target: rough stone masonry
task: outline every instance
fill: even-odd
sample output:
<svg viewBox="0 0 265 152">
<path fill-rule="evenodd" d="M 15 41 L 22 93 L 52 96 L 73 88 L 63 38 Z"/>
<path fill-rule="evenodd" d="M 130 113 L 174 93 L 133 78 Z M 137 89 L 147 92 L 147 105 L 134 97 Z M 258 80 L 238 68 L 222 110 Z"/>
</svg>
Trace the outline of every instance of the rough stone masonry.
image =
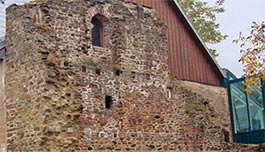
<svg viewBox="0 0 265 152">
<path fill-rule="evenodd" d="M 168 73 L 166 27 L 155 15 L 155 10 L 148 8 L 143 8 L 142 19 L 137 12 L 137 5 L 119 0 L 40 0 L 20 6 L 12 5 L 7 9 L 6 52 L 5 100 L 6 112 L 6 145 L 8 151 L 120 151 L 238 151 L 242 146 L 232 144 L 231 138 L 228 105 L 225 88 L 210 86 L 177 80 Z M 103 36 L 103 47 L 91 45 L 91 21 L 94 16 L 102 22 Z"/>
</svg>

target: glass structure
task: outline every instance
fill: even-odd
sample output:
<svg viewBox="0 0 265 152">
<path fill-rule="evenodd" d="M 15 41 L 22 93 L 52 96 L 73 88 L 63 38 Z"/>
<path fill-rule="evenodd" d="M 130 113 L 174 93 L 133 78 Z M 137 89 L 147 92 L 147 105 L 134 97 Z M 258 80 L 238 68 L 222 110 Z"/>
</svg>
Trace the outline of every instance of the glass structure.
<svg viewBox="0 0 265 152">
<path fill-rule="evenodd" d="M 231 118 L 232 123 L 233 139 L 235 143 L 244 143 L 248 144 L 263 143 L 265 142 L 265 114 L 264 107 L 265 101 L 264 97 L 265 93 L 265 83 L 259 78 L 258 81 L 262 87 L 257 89 L 251 93 L 246 93 L 245 90 L 246 85 L 244 83 L 244 78 L 239 79 L 235 79 L 235 78 L 230 72 L 227 76 L 226 84 L 228 87 Z"/>
</svg>

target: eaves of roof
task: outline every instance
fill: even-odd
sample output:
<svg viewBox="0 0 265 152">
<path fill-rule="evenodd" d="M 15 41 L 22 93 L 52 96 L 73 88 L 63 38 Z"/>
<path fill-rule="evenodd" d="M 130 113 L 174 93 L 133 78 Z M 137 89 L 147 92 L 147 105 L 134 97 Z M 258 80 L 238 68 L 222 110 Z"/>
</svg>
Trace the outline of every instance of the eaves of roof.
<svg viewBox="0 0 265 152">
<path fill-rule="evenodd" d="M 211 54 L 205 44 L 202 40 L 200 36 L 198 34 L 193 26 L 185 14 L 176 0 L 173 0 L 173 1 L 178 9 L 179 9 L 180 13 L 184 19 L 184 20 L 186 23 L 188 25 L 195 36 L 199 43 L 200 44 L 202 45 L 203 51 L 205 51 L 206 55 L 208 55 L 209 58 L 213 63 L 216 67 L 220 75 L 224 78 L 225 78 L 225 74 L 223 72 L 221 68 L 217 62 Z"/>
</svg>

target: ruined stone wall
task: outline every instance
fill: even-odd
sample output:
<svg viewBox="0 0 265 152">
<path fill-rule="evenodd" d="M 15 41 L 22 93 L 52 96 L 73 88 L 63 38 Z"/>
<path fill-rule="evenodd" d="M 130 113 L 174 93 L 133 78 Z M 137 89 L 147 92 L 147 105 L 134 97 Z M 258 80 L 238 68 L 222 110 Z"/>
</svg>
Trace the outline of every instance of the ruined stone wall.
<svg viewBox="0 0 265 152">
<path fill-rule="evenodd" d="M 238 149 L 236 145 L 231 144 L 231 139 L 227 138 L 225 134 L 228 122 L 215 122 L 223 117 L 216 112 L 214 99 L 195 92 L 197 89 L 191 89 L 168 75 L 166 26 L 159 21 L 154 15 L 155 11 L 149 8 L 144 8 L 144 14 L 142 19 L 138 19 L 136 4 L 127 3 L 117 0 L 55 0 L 57 1 L 47 0 L 32 3 L 21 6 L 12 6 L 7 9 L 7 17 L 6 93 L 7 125 L 7 149 L 11 151 L 87 151 L 91 150 L 98 151 L 150 151 L 154 150 L 165 151 L 230 151 Z M 95 16 L 102 21 L 104 33 L 104 47 L 99 47 L 91 45 L 91 19 Z M 219 101 L 226 101 L 226 96 L 222 94 L 223 88 L 215 89 L 220 92 Z M 167 97 L 167 89 L 172 89 L 172 98 Z M 106 100 L 111 99 L 110 107 L 106 107 Z"/>
<path fill-rule="evenodd" d="M 31 21 L 31 14 L 23 7 L 20 9 L 14 5 L 7 10 L 7 14 L 13 14 L 7 16 L 7 23 L 9 28 L 7 28 L 6 45 L 7 51 L 6 56 L 6 75 L 5 80 L 6 98 L 5 102 L 6 106 L 7 136 L 7 149 L 10 151 L 28 151 L 32 150 L 37 151 L 41 151 L 40 147 L 42 135 L 45 128 L 44 122 L 45 102 L 42 93 L 49 89 L 46 86 L 46 78 L 47 72 L 45 64 L 42 62 L 39 45 L 36 39 L 40 33 L 37 33 L 33 30 L 35 23 Z"/>
<path fill-rule="evenodd" d="M 230 130 L 231 128 L 230 123 L 231 125 L 230 118 L 229 105 L 227 88 L 214 86 L 197 83 L 193 82 L 185 81 L 179 81 L 175 82 L 178 83 L 175 85 L 180 86 L 186 88 L 199 95 L 206 99 L 212 101 L 210 102 L 205 103 L 208 104 L 213 108 L 212 110 L 218 115 L 223 117 L 216 117 L 215 119 L 217 124 L 220 125 L 224 126 L 226 130 Z"/>
</svg>

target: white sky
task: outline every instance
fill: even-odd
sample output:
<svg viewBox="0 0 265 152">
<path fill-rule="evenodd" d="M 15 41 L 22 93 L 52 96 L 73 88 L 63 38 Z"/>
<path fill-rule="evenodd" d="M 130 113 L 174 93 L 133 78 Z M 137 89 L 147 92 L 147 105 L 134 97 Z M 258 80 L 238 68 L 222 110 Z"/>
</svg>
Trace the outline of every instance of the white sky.
<svg viewBox="0 0 265 152">
<path fill-rule="evenodd" d="M 256 21 L 258 24 L 265 20 L 265 0 L 225 0 L 224 7 L 226 11 L 222 14 L 218 15 L 217 20 L 219 24 L 220 22 L 221 27 L 220 29 L 222 33 L 229 36 L 226 40 L 216 45 L 210 46 L 217 49 L 219 53 L 219 57 L 217 60 L 221 67 L 226 68 L 233 72 L 237 77 L 241 77 L 243 74 L 243 66 L 238 61 L 241 55 L 239 52 L 240 47 L 236 44 L 233 44 L 232 41 L 238 37 L 240 31 L 245 35 L 249 34 L 250 28 L 252 24 L 252 21 Z M 210 3 L 216 0 L 204 0 Z"/>
<path fill-rule="evenodd" d="M 229 37 L 224 41 L 218 44 L 209 47 L 217 49 L 219 53 L 218 62 L 222 68 L 226 68 L 232 71 L 236 76 L 241 77 L 243 74 L 243 67 L 238 61 L 240 58 L 239 48 L 238 45 L 232 43 L 232 40 L 237 38 L 240 31 L 244 34 L 248 34 L 252 21 L 256 21 L 258 24 L 265 20 L 265 0 L 225 0 L 224 7 L 226 11 L 222 14 L 218 15 L 217 19 L 221 26 L 220 30 L 223 34 L 227 34 Z M 5 4 L 0 6 L 0 37 L 4 36 L 5 30 L 5 8 L 11 4 L 15 2 L 19 4 L 30 1 L 31 0 L 5 0 Z M 204 0 L 211 4 L 216 0 Z"/>
</svg>

